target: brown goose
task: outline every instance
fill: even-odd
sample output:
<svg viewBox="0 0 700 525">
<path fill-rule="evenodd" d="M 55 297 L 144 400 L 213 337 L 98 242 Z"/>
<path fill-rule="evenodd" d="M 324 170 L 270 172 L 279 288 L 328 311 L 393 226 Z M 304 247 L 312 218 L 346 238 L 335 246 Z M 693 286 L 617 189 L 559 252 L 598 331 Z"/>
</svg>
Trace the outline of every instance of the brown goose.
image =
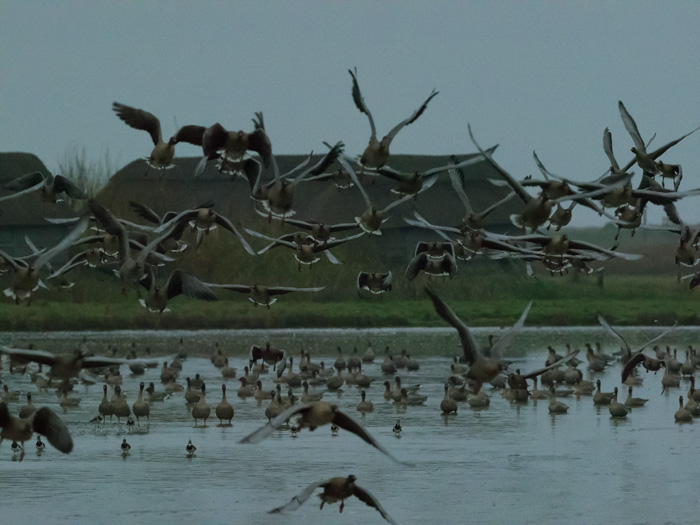
<svg viewBox="0 0 700 525">
<path fill-rule="evenodd" d="M 120 119 L 132 128 L 148 132 L 153 142 L 154 147 L 149 157 L 144 158 L 149 167 L 158 170 L 170 169 L 175 166 L 172 162 L 174 155 L 174 146 L 180 142 L 186 142 L 196 145 L 202 145 L 202 140 L 205 130 L 203 126 L 190 125 L 181 127 L 174 136 L 170 138 L 167 142 L 163 141 L 160 122 L 158 118 L 146 111 L 121 104 L 117 102 L 113 102 L 112 108 Z"/>
<path fill-rule="evenodd" d="M 47 407 L 41 407 L 26 418 L 11 417 L 6 402 L 0 402 L 0 444 L 6 439 L 20 443 L 22 448 L 20 462 L 24 456 L 24 443 L 31 438 L 34 432 L 46 436 L 50 443 L 60 451 L 67 454 L 73 450 L 73 443 L 70 433 L 62 420 Z"/>
<path fill-rule="evenodd" d="M 18 197 L 36 191 L 40 191 L 42 201 L 48 203 L 54 203 L 62 201 L 59 195 L 64 193 L 69 197 L 73 199 L 85 199 L 87 196 L 83 190 L 69 179 L 60 175 L 45 174 L 40 172 L 33 172 L 21 176 L 3 185 L 3 188 L 15 192 L 0 198 L 0 202 Z"/>
<path fill-rule="evenodd" d="M 354 496 L 361 500 L 369 506 L 375 508 L 388 523 L 395 524 L 394 520 L 388 515 L 374 496 L 364 489 L 355 484 L 356 478 L 353 474 L 346 478 L 342 477 L 331 478 L 327 480 L 313 483 L 307 487 L 299 494 L 293 497 L 291 501 L 285 505 L 268 511 L 268 513 L 278 513 L 282 514 L 296 510 L 305 502 L 306 502 L 316 489 L 323 488 L 323 493 L 319 495 L 321 502 L 320 508 L 322 509 L 325 503 L 331 504 L 340 501 L 340 511 L 342 514 L 345 499 Z"/>
<path fill-rule="evenodd" d="M 200 398 L 194 405 L 191 412 L 192 416 L 195 420 L 195 426 L 197 426 L 198 420 L 202 419 L 206 428 L 206 421 L 211 413 L 211 409 L 206 400 L 206 388 L 204 384 L 202 384 L 201 389 L 201 394 Z"/>
<path fill-rule="evenodd" d="M 337 405 L 322 401 L 292 406 L 273 419 L 268 423 L 238 442 L 245 444 L 255 444 L 260 442 L 271 434 L 289 420 L 296 416 L 298 428 L 308 428 L 312 431 L 318 427 L 330 424 L 335 424 L 341 428 L 357 435 L 367 443 L 374 447 L 397 463 L 403 463 L 395 458 L 356 421 L 350 416 L 339 409 Z"/>
<path fill-rule="evenodd" d="M 215 410 L 216 415 L 220 422 L 219 426 L 224 426 L 224 420 L 227 420 L 229 427 L 232 423 L 231 422 L 234 415 L 234 409 L 232 405 L 227 401 L 226 396 L 226 385 L 222 383 L 222 397 L 221 401 L 217 406 Z"/>
<path fill-rule="evenodd" d="M 150 406 L 148 402 L 143 399 L 143 393 L 145 385 L 143 381 L 140 384 L 140 388 L 137 400 L 133 404 L 132 409 L 135 416 L 136 416 L 137 422 L 140 426 L 140 417 L 146 417 L 149 424 L 150 422 Z"/>
<path fill-rule="evenodd" d="M 360 272 L 357 278 L 356 285 L 358 296 L 362 297 L 361 290 L 366 290 L 374 294 L 382 294 L 392 290 L 392 272 L 388 271 L 387 273 L 376 273 Z M 372 353 L 372 360 L 374 357 Z"/>
<path fill-rule="evenodd" d="M 147 266 L 145 276 L 137 282 L 147 290 L 147 295 L 145 299 L 138 300 L 142 306 L 152 312 L 160 314 L 170 311 L 168 307 L 168 302 L 172 299 L 182 294 L 191 298 L 208 301 L 218 301 L 217 296 L 203 283 L 195 277 L 181 270 L 176 270 L 172 272 L 170 276 L 164 284 L 158 284 L 152 266 Z"/>
<path fill-rule="evenodd" d="M 525 320 L 532 304 L 528 304 L 520 318 L 512 327 L 505 331 L 501 337 L 491 348 L 491 356 L 487 357 L 483 354 L 473 337 L 468 326 L 439 298 L 431 288 L 426 286 L 425 290 L 432 301 L 436 311 L 442 318 L 456 329 L 460 338 L 465 360 L 470 366 L 466 375 L 467 379 L 471 379 L 475 383 L 474 387 L 475 393 L 478 393 L 483 383 L 488 382 L 495 378 L 507 366 L 501 360 L 502 354 L 507 348 L 512 338 L 523 329 Z"/>
<path fill-rule="evenodd" d="M 220 284 L 206 283 L 206 287 L 218 289 L 224 289 L 235 292 L 247 294 L 250 302 L 255 306 L 263 306 L 268 309 L 277 301 L 277 295 L 282 295 L 294 292 L 319 292 L 325 289 L 326 286 L 305 288 L 280 286 L 267 286 L 255 284 L 251 285 L 233 284 Z"/>
<path fill-rule="evenodd" d="M 452 412 L 457 413 L 458 406 L 456 401 L 449 395 L 449 385 L 445 383 L 444 388 L 444 397 L 440 404 L 440 409 L 443 414 L 448 414 Z"/>
<path fill-rule="evenodd" d="M 363 168 L 380 168 L 386 164 L 389 157 L 389 148 L 394 138 L 401 129 L 417 120 L 425 110 L 428 104 L 439 92 L 433 90 L 429 96 L 421 106 L 406 119 L 402 121 L 392 129 L 380 141 L 377 137 L 377 133 L 374 121 L 371 113 L 367 107 L 362 96 L 356 76 L 356 71 L 348 70 L 352 78 L 353 83 L 352 88 L 352 94 L 353 100 L 358 110 L 366 115 L 369 121 L 371 132 L 369 143 L 367 147 L 360 158 L 360 163 Z"/>
</svg>

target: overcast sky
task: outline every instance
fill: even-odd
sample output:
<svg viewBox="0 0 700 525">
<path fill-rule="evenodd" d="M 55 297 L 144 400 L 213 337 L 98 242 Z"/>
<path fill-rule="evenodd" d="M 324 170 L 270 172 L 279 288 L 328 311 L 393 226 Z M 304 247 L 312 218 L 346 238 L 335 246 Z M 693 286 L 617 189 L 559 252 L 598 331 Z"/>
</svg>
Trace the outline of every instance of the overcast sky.
<svg viewBox="0 0 700 525">
<path fill-rule="evenodd" d="M 369 137 L 368 120 L 352 104 L 349 68 L 357 67 L 360 86 L 381 135 L 412 113 L 435 87 L 440 92 L 420 119 L 396 136 L 391 153 L 446 154 L 474 152 L 466 131 L 469 121 L 482 145 L 501 144 L 495 158 L 516 177 L 539 173 L 531 157 L 534 149 L 551 171 L 581 180 L 597 178 L 608 166 L 602 147 L 603 129 L 610 126 L 620 164 L 630 159 L 631 140 L 621 123 L 616 102 L 623 99 L 646 141 L 656 132 L 656 147 L 700 125 L 700 7 L 697 2 L 442 2 L 334 2 L 324 1 L 186 2 L 3 1 L 0 11 L 0 151 L 34 152 L 54 171 L 67 150 L 84 147 L 89 157 L 99 159 L 107 149 L 120 167 L 151 152 L 148 134 L 125 126 L 110 110 L 113 100 L 147 110 L 160 118 L 166 139 L 177 130 L 174 123 L 208 125 L 218 121 L 227 128 L 249 130 L 254 112 L 263 110 L 274 153 L 323 151 L 322 141 L 345 141 L 348 154 L 361 154 Z M 684 189 L 700 186 L 700 132 L 674 148 L 663 160 L 684 165 Z M 698 222 L 697 197 L 679 207 L 686 222 Z M 180 144 L 178 156 L 198 155 L 201 149 Z M 577 220 L 581 225 L 593 219 L 582 209 Z"/>
</svg>

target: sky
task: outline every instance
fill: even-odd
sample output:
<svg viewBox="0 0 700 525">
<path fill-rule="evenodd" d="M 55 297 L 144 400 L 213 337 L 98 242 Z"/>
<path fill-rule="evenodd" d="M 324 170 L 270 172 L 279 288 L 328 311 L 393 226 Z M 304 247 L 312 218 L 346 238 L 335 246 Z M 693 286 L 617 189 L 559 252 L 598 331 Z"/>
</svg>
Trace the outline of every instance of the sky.
<svg viewBox="0 0 700 525">
<path fill-rule="evenodd" d="M 254 112 L 262 111 L 275 154 L 298 154 L 324 150 L 323 142 L 344 141 L 348 154 L 361 154 L 369 139 L 369 123 L 352 102 L 350 68 L 357 68 L 359 84 L 381 135 L 412 113 L 435 88 L 440 92 L 417 122 L 401 130 L 392 144 L 392 153 L 445 155 L 475 152 L 466 132 L 469 122 L 482 146 L 500 144 L 495 159 L 516 178 L 539 174 L 532 158 L 533 149 L 550 171 L 579 180 L 595 180 L 609 167 L 602 148 L 603 130 L 609 126 L 620 165 L 630 160 L 632 141 L 621 123 L 617 103 L 621 99 L 636 121 L 642 137 L 658 147 L 700 125 L 700 6 L 697 2 L 435 1 L 264 1 L 138 2 L 1 0 L 0 15 L 0 150 L 33 152 L 54 172 L 68 151 L 84 150 L 89 158 L 99 160 L 108 152 L 118 168 L 150 153 L 152 146 L 147 133 L 126 127 L 110 110 L 113 101 L 144 109 L 159 117 L 166 140 L 183 124 L 211 125 L 217 121 L 228 129 L 252 130 Z M 684 165 L 683 189 L 700 187 L 700 131 L 671 150 L 661 160 Z M 678 205 L 685 222 L 698 222 L 697 196 Z M 589 210 L 576 210 L 574 225 L 596 224 L 597 219 Z M 202 149 L 181 143 L 177 156 L 198 156 Z M 654 211 L 648 219 L 657 223 L 663 214 Z"/>
</svg>

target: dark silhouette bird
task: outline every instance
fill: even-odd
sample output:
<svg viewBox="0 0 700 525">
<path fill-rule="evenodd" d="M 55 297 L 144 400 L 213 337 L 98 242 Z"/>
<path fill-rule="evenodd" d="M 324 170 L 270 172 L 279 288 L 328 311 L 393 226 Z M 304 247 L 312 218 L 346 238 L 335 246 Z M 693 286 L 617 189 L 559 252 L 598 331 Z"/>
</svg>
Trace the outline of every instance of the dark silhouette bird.
<svg viewBox="0 0 700 525">
<path fill-rule="evenodd" d="M 0 404 L 0 445 L 5 438 L 22 444 L 21 461 L 24 456 L 24 443 L 32 438 L 34 432 L 46 436 L 50 444 L 63 453 L 70 453 L 73 448 L 73 441 L 65 424 L 56 414 L 46 407 L 41 407 L 25 418 L 14 417 L 10 415 L 7 404 L 3 400 Z"/>
</svg>

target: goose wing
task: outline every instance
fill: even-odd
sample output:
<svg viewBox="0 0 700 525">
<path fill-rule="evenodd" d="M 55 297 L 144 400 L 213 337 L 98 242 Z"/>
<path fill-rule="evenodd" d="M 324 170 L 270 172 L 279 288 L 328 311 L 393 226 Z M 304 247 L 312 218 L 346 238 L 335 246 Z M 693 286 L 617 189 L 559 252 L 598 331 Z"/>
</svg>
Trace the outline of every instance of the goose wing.
<svg viewBox="0 0 700 525">
<path fill-rule="evenodd" d="M 526 307 L 517 322 L 513 326 L 506 330 L 500 338 L 495 343 L 491 349 L 491 355 L 500 358 L 502 357 L 510 344 L 513 337 L 522 331 L 527 316 L 532 304 L 531 300 Z"/>
<path fill-rule="evenodd" d="M 371 130 L 371 135 L 376 137 L 376 129 L 374 121 L 371 113 L 367 107 L 362 96 L 356 76 L 357 73 L 356 68 L 354 73 L 349 69 L 348 71 L 351 76 L 353 81 L 352 90 L 352 97 L 355 104 L 358 109 L 363 113 L 367 115 L 370 124 Z"/>
<path fill-rule="evenodd" d="M 302 492 L 295 496 L 286 504 L 268 511 L 269 514 L 277 513 L 282 514 L 296 510 L 308 500 L 314 492 L 314 491 L 320 487 L 324 487 L 332 480 L 328 480 L 318 481 L 307 486 Z"/>
<path fill-rule="evenodd" d="M 454 312 L 448 305 L 441 300 L 429 286 L 425 286 L 425 290 L 432 301 L 436 311 L 445 321 L 456 329 L 460 337 L 466 363 L 472 364 L 481 353 L 477 344 L 473 337 L 469 328 Z"/>
<path fill-rule="evenodd" d="M 269 436 L 289 419 L 297 414 L 308 411 L 311 405 L 307 404 L 290 407 L 275 418 L 239 441 L 242 444 L 257 444 Z"/>
<path fill-rule="evenodd" d="M 622 121 L 626 129 L 630 135 L 634 143 L 637 150 L 642 153 L 646 151 L 645 144 L 638 130 L 636 123 L 625 107 L 622 101 L 618 101 L 618 105 Z"/>
<path fill-rule="evenodd" d="M 154 145 L 157 145 L 162 138 L 161 129 L 159 119 L 152 114 L 146 111 L 121 104 L 115 101 L 112 106 L 112 108 L 120 119 L 132 128 L 140 130 L 147 131 L 151 137 Z"/>
<path fill-rule="evenodd" d="M 42 435 L 46 436 L 50 444 L 60 451 L 67 454 L 71 452 L 73 448 L 73 441 L 66 425 L 53 411 L 46 407 L 41 407 L 34 412 L 30 418 L 32 422 L 32 427 L 34 431 Z"/>
<path fill-rule="evenodd" d="M 396 525 L 396 523 L 388 514 L 383 508 L 377 499 L 367 490 L 362 488 L 355 484 L 353 494 L 367 505 L 376 509 L 386 521 L 394 525 Z"/>
<path fill-rule="evenodd" d="M 402 128 L 412 123 L 418 119 L 426 109 L 428 104 L 439 92 L 434 89 L 429 96 L 417 110 L 409 117 L 398 124 L 392 129 L 387 134 L 383 140 L 390 142 Z"/>
<path fill-rule="evenodd" d="M 393 456 L 374 438 L 367 432 L 362 425 L 349 415 L 338 409 L 335 412 L 332 422 L 345 430 L 353 433 L 397 463 L 406 465 L 410 464 L 398 460 Z"/>
<path fill-rule="evenodd" d="M 201 300 L 212 301 L 218 301 L 217 297 L 207 286 L 198 279 L 190 274 L 181 270 L 175 270 L 171 275 L 167 284 L 167 290 L 168 300 L 180 294 L 183 294 L 189 297 Z"/>
</svg>

